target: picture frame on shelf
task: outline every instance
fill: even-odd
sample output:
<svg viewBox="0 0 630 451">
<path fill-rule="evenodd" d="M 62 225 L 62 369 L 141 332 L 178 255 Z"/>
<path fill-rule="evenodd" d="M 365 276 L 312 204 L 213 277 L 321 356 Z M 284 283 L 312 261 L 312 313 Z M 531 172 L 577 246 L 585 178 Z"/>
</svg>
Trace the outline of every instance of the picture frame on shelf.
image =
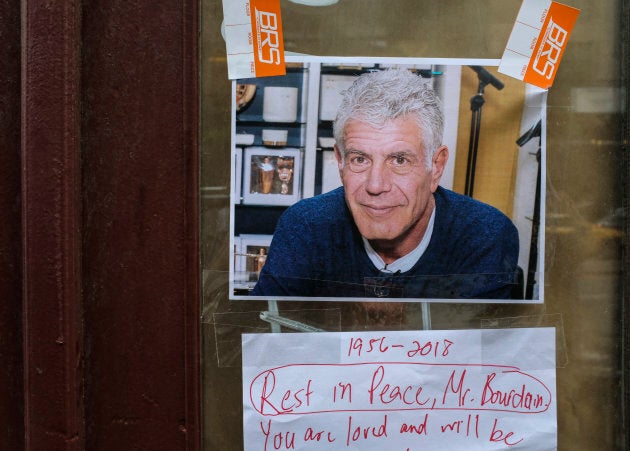
<svg viewBox="0 0 630 451">
<path fill-rule="evenodd" d="M 265 262 L 272 239 L 272 235 L 256 234 L 243 234 L 238 236 L 234 237 L 234 264 L 233 281 L 235 289 L 248 290 L 252 288 L 258 280 L 258 276 Z"/>
<path fill-rule="evenodd" d="M 288 206 L 298 201 L 300 197 L 302 155 L 300 149 L 294 148 L 272 149 L 264 147 L 250 147 L 244 150 L 243 161 L 243 187 L 242 196 L 244 205 L 265 205 Z"/>
</svg>

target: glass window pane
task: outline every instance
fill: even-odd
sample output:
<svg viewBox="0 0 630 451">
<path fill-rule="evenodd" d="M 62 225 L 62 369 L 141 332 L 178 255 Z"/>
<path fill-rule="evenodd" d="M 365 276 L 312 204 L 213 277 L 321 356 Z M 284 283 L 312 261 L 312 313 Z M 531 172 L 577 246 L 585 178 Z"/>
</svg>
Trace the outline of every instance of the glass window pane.
<svg viewBox="0 0 630 451">
<path fill-rule="evenodd" d="M 515 305 L 466 302 L 432 304 L 430 308 L 432 329 L 464 329 L 553 326 L 557 328 L 557 397 L 559 450 L 620 449 L 624 440 L 622 375 L 624 238 L 626 166 L 623 143 L 626 81 L 622 78 L 622 46 L 624 7 L 621 1 L 590 2 L 577 0 L 570 3 L 581 11 L 553 87 L 547 97 L 544 248 L 544 303 Z M 248 228 L 237 252 L 230 251 L 231 133 L 232 83 L 228 80 L 225 42 L 221 35 L 222 6 L 219 1 L 202 1 L 200 70 L 201 90 L 201 168 L 203 300 L 203 391 L 204 449 L 242 450 L 242 421 L 240 333 L 290 331 L 304 324 L 327 331 L 376 330 L 402 330 L 422 327 L 423 310 L 420 303 L 282 302 L 274 305 L 263 301 L 230 300 L 230 258 L 242 257 L 242 286 L 253 283 L 268 245 L 265 240 L 274 230 Z M 475 58 L 500 59 L 522 2 L 518 0 L 470 0 L 465 2 L 401 0 L 341 0 L 328 6 L 315 7 L 282 0 L 285 51 L 312 55 Z M 243 128 L 243 135 L 256 135 L 252 147 L 270 150 L 253 154 L 249 163 L 272 156 L 274 164 L 287 156 L 276 154 L 280 144 L 299 149 L 303 126 L 298 103 L 295 129 L 290 127 L 286 136 L 262 138 L 262 128 Z M 305 188 L 296 164 L 304 161 L 300 152 L 290 155 L 294 178 L 284 188 L 281 182 L 268 188 L 273 195 L 284 196 L 283 189 L 300 196 L 317 194 L 317 188 Z M 254 225 L 267 223 L 284 206 L 258 205 Z M 510 212 L 513 207 L 511 195 L 490 186 L 487 191 Z M 261 318 L 261 311 L 274 316 L 276 306 L 287 323 L 274 326 Z M 263 178 L 249 172 L 248 187 L 262 190 Z M 289 71 L 301 81 L 309 69 L 292 67 Z M 320 172 L 332 154 L 321 153 Z"/>
</svg>

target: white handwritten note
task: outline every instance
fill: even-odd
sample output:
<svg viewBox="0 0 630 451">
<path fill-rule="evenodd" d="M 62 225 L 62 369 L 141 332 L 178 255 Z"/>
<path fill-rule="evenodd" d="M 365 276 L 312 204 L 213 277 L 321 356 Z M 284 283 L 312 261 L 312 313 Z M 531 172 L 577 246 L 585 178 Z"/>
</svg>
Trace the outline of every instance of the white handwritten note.
<svg viewBox="0 0 630 451">
<path fill-rule="evenodd" d="M 292 450 L 397 450 L 406 451 L 463 449 L 468 450 L 504 449 L 556 450 L 557 438 L 555 382 L 555 331 L 552 327 L 523 329 L 448 331 L 419 331 L 360 333 L 243 334 L 243 393 L 245 449 L 249 451 Z"/>
</svg>

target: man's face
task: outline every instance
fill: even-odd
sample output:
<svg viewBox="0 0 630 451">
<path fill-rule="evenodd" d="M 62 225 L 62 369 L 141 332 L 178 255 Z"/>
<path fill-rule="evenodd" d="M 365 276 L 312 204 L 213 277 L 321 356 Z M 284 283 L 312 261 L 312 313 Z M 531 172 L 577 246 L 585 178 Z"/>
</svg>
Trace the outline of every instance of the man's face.
<svg viewBox="0 0 630 451">
<path fill-rule="evenodd" d="M 436 151 L 432 161 L 432 168 L 428 169 L 422 134 L 415 120 L 410 118 L 390 120 L 381 128 L 375 128 L 361 121 L 349 121 L 345 129 L 345 151 L 343 159 L 337 148 L 336 153 L 347 202 L 360 233 L 369 240 L 376 251 L 383 255 L 399 258 L 414 249 L 422 239 L 434 206 L 433 192 L 436 190 L 448 156 L 446 147 L 441 147 Z"/>
</svg>

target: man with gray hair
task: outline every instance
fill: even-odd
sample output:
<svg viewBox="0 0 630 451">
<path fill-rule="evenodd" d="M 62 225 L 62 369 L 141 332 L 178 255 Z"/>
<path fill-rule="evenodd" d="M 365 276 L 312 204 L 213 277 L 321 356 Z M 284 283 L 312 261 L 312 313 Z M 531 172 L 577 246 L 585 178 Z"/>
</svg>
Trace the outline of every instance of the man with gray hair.
<svg viewBox="0 0 630 451">
<path fill-rule="evenodd" d="M 518 238 L 516 229 L 509 219 L 495 208 L 438 186 L 449 155 L 447 147 L 442 144 L 443 118 L 439 100 L 431 88 L 417 75 L 405 69 L 372 72 L 359 77 L 345 94 L 334 124 L 335 152 L 343 186 L 328 193 L 298 202 L 283 214 L 276 228 L 267 259 L 252 294 L 260 296 L 319 297 L 364 297 L 464 299 L 511 299 L 517 270 Z"/>
</svg>

